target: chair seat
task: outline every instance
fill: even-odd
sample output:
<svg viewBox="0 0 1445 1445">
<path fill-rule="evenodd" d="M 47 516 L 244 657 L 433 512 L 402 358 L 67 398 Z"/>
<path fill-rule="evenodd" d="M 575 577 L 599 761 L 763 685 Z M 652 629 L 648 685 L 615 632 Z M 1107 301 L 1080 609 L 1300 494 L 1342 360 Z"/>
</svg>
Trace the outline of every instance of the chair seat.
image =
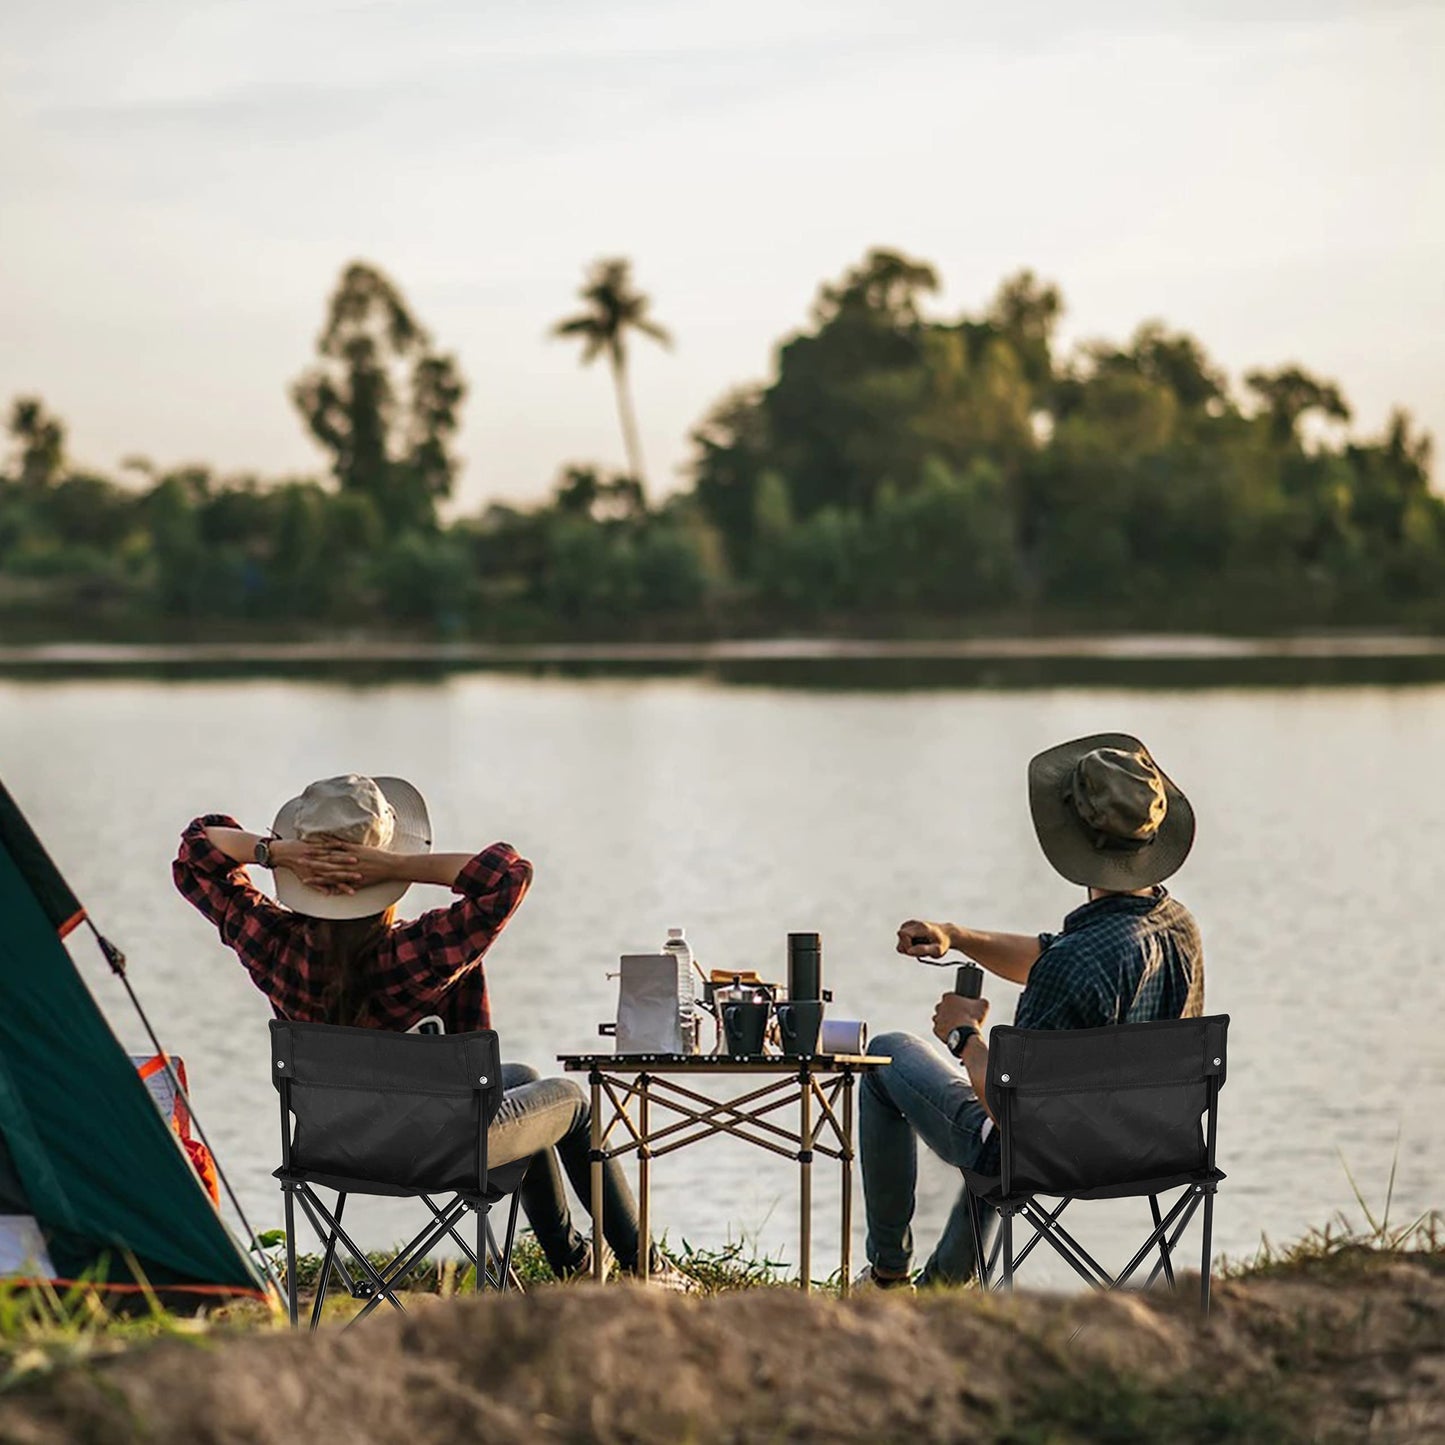
<svg viewBox="0 0 1445 1445">
<path fill-rule="evenodd" d="M 273 1176 L 283 1183 L 304 1183 L 350 1194 L 411 1198 L 454 1192 L 431 1187 L 400 1186 L 378 1181 L 292 1169 L 288 1170 L 283 1167 L 273 1171 Z M 456 1195 L 470 1203 L 495 1203 L 519 1188 L 530 1164 L 530 1158 L 525 1158 L 489 1169 L 487 1177 L 487 1190 L 481 1195 L 466 1191 L 455 1191 Z"/>
<path fill-rule="evenodd" d="M 1169 1175 L 1100 1186 L 1084 1190 L 1064 1190 L 1041 1188 L 1014 1191 L 1008 1196 L 1003 1195 L 1000 1175 L 981 1174 L 970 1170 L 962 1170 L 972 1192 L 983 1202 L 995 1208 L 1001 1205 L 1016 1205 L 1034 1197 L 1088 1200 L 1156 1195 L 1178 1187 L 1194 1184 L 1216 1184 L 1227 1176 L 1220 1169 L 1202 1169 Z"/>
</svg>

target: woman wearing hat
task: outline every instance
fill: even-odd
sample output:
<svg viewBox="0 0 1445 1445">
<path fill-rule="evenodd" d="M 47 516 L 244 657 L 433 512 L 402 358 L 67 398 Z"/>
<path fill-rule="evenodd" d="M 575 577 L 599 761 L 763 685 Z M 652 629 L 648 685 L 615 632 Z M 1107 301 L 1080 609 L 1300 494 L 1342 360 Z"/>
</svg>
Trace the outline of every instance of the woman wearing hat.
<svg viewBox="0 0 1445 1445">
<path fill-rule="evenodd" d="M 198 817 L 184 831 L 172 874 L 181 893 L 214 924 L 281 1018 L 406 1031 L 434 1017 L 451 1033 L 490 1028 L 491 1018 L 483 956 L 523 900 L 532 879 L 532 866 L 507 843 L 496 842 L 477 854 L 433 853 L 427 807 L 418 791 L 400 778 L 348 775 L 316 781 L 282 807 L 268 836 L 251 834 L 226 814 Z M 571 1080 L 541 1077 L 525 1065 L 506 1064 L 504 1100 L 488 1135 L 489 1157 L 496 1164 L 533 1156 L 521 1193 L 523 1208 L 555 1274 L 563 1278 L 591 1271 L 591 1245 L 572 1226 L 557 1155 L 582 1199 L 589 1198 L 589 1107 L 583 1091 Z M 621 1167 L 611 1160 L 605 1168 L 605 1225 L 608 1242 L 624 1270 L 635 1268 L 638 1248 L 637 1210 Z M 397 921 L 394 907 L 413 882 L 449 886 L 459 897 L 410 921 Z M 253 886 L 246 869 L 252 863 L 273 871 L 276 902 Z"/>
<path fill-rule="evenodd" d="M 1046 859 L 1065 879 L 1088 889 L 1088 900 L 1068 914 L 1059 933 L 1021 934 L 983 932 L 949 923 L 909 919 L 898 928 L 898 953 L 936 960 L 954 948 L 1023 989 L 1015 1014 L 1016 1027 L 1034 1029 L 1088 1028 L 1201 1015 L 1203 1003 L 1203 952 L 1198 928 L 1190 912 L 1160 885 L 1183 865 L 1194 840 L 1195 818 L 1188 800 L 1135 736 L 1110 733 L 1076 739 L 1040 753 L 1028 765 L 1029 799 L 1036 835 Z M 997 1172 L 998 1138 L 986 1102 L 988 1001 L 949 993 L 939 1000 L 932 1030 L 953 1058 L 940 1057 L 936 1045 L 906 1032 L 874 1038 L 869 1051 L 892 1058 L 890 1065 L 867 1074 L 860 1090 L 860 1161 L 867 1211 L 869 1264 L 862 1283 L 902 1287 L 910 1284 L 917 1139 L 953 1166 Z M 965 1194 L 961 1195 L 918 1284 L 963 1283 L 973 1274 L 974 1249 Z"/>
</svg>

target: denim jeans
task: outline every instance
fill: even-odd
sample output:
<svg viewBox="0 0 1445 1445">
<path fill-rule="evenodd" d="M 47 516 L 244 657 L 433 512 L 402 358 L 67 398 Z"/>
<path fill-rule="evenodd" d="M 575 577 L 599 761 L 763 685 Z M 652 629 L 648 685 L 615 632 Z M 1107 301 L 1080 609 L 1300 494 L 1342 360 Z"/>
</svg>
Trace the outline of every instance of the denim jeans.
<svg viewBox="0 0 1445 1445">
<path fill-rule="evenodd" d="M 859 1154 L 865 1201 L 868 1259 L 882 1274 L 901 1275 L 911 1271 L 914 1248 L 911 1225 L 915 1204 L 918 1138 L 946 1163 L 959 1168 L 975 1167 L 984 1146 L 983 1129 L 989 1116 L 977 1098 L 962 1065 L 943 1056 L 933 1044 L 909 1033 L 891 1033 L 870 1039 L 869 1053 L 891 1056 L 891 1064 L 866 1073 L 860 1091 Z M 966 1191 L 961 1189 L 943 1232 L 918 1281 L 920 1285 L 966 1282 L 973 1273 L 975 1255 Z M 980 1206 L 986 1245 L 995 1213 Z"/>
<path fill-rule="evenodd" d="M 581 1086 L 566 1078 L 544 1078 L 527 1065 L 503 1064 L 503 1102 L 488 1131 L 489 1164 L 500 1165 L 531 1155 L 532 1161 L 520 1190 L 522 1208 L 554 1273 L 561 1277 L 575 1272 L 586 1257 L 587 1241 L 574 1229 L 558 1159 L 579 1198 L 590 1203 L 590 1103 Z M 638 1253 L 638 1221 L 635 1201 L 619 1162 L 609 1159 L 603 1166 L 605 1237 L 623 1270 L 635 1271 Z"/>
</svg>

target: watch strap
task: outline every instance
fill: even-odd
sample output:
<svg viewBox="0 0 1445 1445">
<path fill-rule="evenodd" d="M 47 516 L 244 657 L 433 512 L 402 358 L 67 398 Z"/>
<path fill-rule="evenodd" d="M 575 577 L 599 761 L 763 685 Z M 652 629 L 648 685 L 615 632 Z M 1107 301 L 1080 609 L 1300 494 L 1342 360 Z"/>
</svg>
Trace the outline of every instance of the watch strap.
<svg viewBox="0 0 1445 1445">
<path fill-rule="evenodd" d="M 956 1036 L 956 1045 L 950 1046 L 950 1053 L 957 1059 L 961 1059 L 971 1037 L 982 1037 L 981 1031 L 974 1025 L 951 1030 L 951 1036 Z"/>
</svg>

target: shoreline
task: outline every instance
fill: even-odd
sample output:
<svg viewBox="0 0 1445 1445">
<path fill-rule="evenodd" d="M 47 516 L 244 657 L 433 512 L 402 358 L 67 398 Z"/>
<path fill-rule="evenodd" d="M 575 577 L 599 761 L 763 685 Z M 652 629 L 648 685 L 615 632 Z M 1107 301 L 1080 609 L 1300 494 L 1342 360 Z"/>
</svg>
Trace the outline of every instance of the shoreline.
<svg viewBox="0 0 1445 1445">
<path fill-rule="evenodd" d="M 1445 637 L 1390 633 L 1277 635 L 1245 638 L 1220 634 L 1129 633 L 1034 637 L 999 637 L 913 640 L 789 637 L 682 642 L 442 643 L 371 639 L 331 639 L 296 642 L 126 643 L 60 642 L 0 647 L 0 669 L 6 672 L 184 666 L 336 666 L 392 663 L 456 668 L 610 664 L 707 665 L 721 663 L 947 661 L 984 662 L 1096 661 L 1114 663 L 1430 660 L 1445 657 Z"/>
</svg>

